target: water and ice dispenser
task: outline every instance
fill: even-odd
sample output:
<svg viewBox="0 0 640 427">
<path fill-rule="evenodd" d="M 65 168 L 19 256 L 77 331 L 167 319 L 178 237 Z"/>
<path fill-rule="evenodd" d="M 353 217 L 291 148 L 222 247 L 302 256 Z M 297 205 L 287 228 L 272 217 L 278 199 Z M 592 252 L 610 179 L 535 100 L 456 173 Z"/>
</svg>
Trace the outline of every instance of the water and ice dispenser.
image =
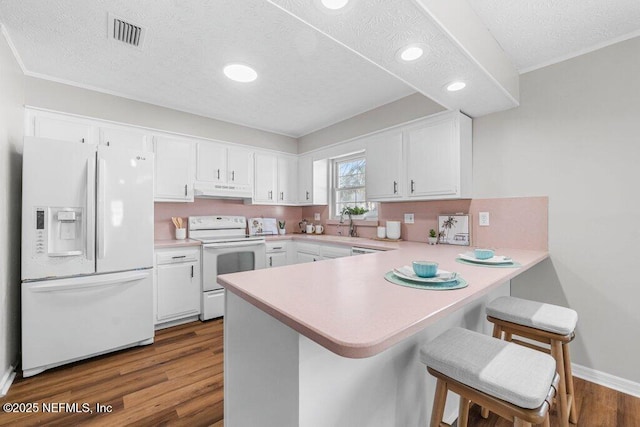
<svg viewBox="0 0 640 427">
<path fill-rule="evenodd" d="M 43 255 L 51 257 L 63 257 L 84 255 L 85 251 L 85 240 L 83 223 L 84 219 L 83 208 L 75 207 L 52 207 L 40 208 L 36 208 L 36 243 L 35 247 L 36 255 Z"/>
</svg>

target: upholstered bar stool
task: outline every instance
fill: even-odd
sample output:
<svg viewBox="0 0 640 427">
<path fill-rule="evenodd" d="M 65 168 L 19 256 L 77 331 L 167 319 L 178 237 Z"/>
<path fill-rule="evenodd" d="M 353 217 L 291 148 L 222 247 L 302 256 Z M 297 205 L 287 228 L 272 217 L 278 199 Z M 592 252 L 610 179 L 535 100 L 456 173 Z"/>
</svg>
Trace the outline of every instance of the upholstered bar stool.
<svg viewBox="0 0 640 427">
<path fill-rule="evenodd" d="M 428 372 L 437 379 L 436 391 L 430 425 L 434 427 L 447 426 L 442 422 L 448 390 L 460 395 L 458 427 L 466 427 L 468 423 L 468 410 L 472 401 L 513 422 L 515 426 L 530 426 L 535 423 L 549 427 L 548 411 L 555 393 L 559 378 L 555 370 L 555 361 L 551 356 L 511 343 L 461 328 L 454 328 L 445 332 L 423 347 L 420 352 L 421 360 L 427 367 Z"/>
<path fill-rule="evenodd" d="M 556 361 L 556 369 L 560 377 L 560 381 L 557 398 L 558 404 L 558 411 L 562 426 L 567 426 L 569 422 L 577 423 L 577 416 L 569 347 L 569 343 L 575 338 L 575 329 L 578 317 L 574 310 L 564 307 L 512 297 L 500 297 L 490 303 L 486 308 L 487 319 L 494 324 L 493 337 L 502 338 L 509 341 L 551 354 Z M 548 348 L 532 343 L 512 338 L 514 335 L 548 345 Z M 485 417 L 489 414 L 484 407 L 481 415 Z"/>
</svg>

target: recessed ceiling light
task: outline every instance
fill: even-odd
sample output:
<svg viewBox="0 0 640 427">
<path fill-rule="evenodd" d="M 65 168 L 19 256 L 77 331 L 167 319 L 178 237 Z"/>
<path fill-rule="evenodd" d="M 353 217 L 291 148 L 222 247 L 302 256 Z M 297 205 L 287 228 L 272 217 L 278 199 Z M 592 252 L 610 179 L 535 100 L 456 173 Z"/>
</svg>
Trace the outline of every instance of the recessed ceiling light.
<svg viewBox="0 0 640 427">
<path fill-rule="evenodd" d="M 405 61 L 413 61 L 419 58 L 423 55 L 424 52 L 422 48 L 418 46 L 410 46 L 403 49 L 400 54 L 400 58 Z"/>
<path fill-rule="evenodd" d="M 337 10 L 342 8 L 345 7 L 349 0 L 321 0 L 322 5 L 327 8 L 333 10 Z"/>
<path fill-rule="evenodd" d="M 458 91 L 466 87 L 466 83 L 461 81 L 456 81 L 449 83 L 446 87 L 447 90 L 452 92 L 454 91 Z"/>
<path fill-rule="evenodd" d="M 224 67 L 224 74 L 230 79 L 235 81 L 244 83 L 249 82 L 256 80 L 257 76 L 257 72 L 252 68 L 246 65 L 240 64 L 234 63 L 236 64 L 230 64 Z"/>
</svg>

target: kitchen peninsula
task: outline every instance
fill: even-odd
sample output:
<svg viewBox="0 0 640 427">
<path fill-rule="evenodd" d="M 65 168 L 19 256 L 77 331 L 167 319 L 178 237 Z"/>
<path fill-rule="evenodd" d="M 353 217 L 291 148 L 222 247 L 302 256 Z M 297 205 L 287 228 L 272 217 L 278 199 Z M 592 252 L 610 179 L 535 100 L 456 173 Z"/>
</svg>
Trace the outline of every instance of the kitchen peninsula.
<svg viewBox="0 0 640 427">
<path fill-rule="evenodd" d="M 518 268 L 493 268 L 460 264 L 454 258 L 467 247 L 401 242 L 393 245 L 398 249 L 366 255 L 219 276 L 218 280 L 226 289 L 225 339 L 225 424 L 231 426 L 269 425 L 288 426 L 422 426 L 428 424 L 435 385 L 418 359 L 419 347 L 450 327 L 456 325 L 490 334 L 483 307 L 497 296 L 510 294 L 510 280 L 547 258 L 548 252 L 540 250 L 503 249 L 496 252 L 509 256 L 522 265 Z M 430 291 L 399 286 L 384 280 L 384 273 L 419 259 L 438 261 L 441 269 L 458 272 L 468 283 L 468 287 L 450 291 Z M 455 419 L 455 396 L 451 396 L 446 415 Z M 378 242 L 370 241 L 373 248 Z"/>
</svg>

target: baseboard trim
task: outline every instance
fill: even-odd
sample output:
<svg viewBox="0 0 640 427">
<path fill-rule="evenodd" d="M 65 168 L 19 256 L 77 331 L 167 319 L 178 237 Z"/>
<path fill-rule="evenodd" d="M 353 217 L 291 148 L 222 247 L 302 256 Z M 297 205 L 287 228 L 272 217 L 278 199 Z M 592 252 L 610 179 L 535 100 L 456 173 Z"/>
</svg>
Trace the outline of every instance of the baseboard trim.
<svg viewBox="0 0 640 427">
<path fill-rule="evenodd" d="M 0 380 L 0 397 L 4 397 L 7 393 L 15 378 L 16 374 L 16 364 L 10 365 Z"/>
<path fill-rule="evenodd" d="M 572 372 L 574 376 L 621 392 L 627 394 L 637 397 L 640 397 L 640 383 L 635 382 L 590 368 L 572 363 Z"/>
</svg>

